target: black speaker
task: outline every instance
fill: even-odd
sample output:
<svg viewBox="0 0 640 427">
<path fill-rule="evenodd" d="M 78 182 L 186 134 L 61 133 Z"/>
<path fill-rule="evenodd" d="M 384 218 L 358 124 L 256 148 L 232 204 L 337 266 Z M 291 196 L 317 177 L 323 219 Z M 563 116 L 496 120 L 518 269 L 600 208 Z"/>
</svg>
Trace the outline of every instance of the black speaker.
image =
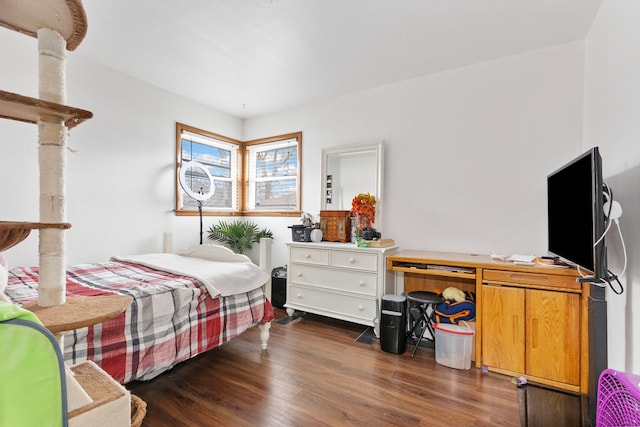
<svg viewBox="0 0 640 427">
<path fill-rule="evenodd" d="M 605 288 L 592 284 L 590 286 L 590 295 L 588 303 L 589 347 L 589 416 L 591 425 L 595 427 L 596 423 L 599 378 L 602 371 L 608 367 L 608 357 L 607 344 L 608 340 L 607 331 L 607 303 L 605 295 Z"/>
<path fill-rule="evenodd" d="M 271 300 L 272 306 L 280 308 L 284 308 L 286 301 L 286 290 L 287 274 L 287 270 L 286 266 L 284 267 L 277 267 L 272 270 L 272 291 Z"/>
</svg>

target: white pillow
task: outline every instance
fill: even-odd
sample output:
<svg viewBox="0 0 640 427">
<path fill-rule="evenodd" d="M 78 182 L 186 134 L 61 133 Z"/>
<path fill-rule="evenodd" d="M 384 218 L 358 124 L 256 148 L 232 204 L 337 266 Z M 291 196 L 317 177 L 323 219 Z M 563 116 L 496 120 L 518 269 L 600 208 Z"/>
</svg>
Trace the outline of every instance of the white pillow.
<svg viewBox="0 0 640 427">
<path fill-rule="evenodd" d="M 193 246 L 180 253 L 180 255 L 197 258 L 201 258 L 214 261 L 229 262 L 252 262 L 248 256 L 241 254 L 236 254 L 230 249 L 224 246 L 207 244 Z"/>
<path fill-rule="evenodd" d="M 6 297 L 5 291 L 8 281 L 8 268 L 7 263 L 5 258 L 0 253 L 0 301 L 12 302 L 7 295 Z"/>
</svg>

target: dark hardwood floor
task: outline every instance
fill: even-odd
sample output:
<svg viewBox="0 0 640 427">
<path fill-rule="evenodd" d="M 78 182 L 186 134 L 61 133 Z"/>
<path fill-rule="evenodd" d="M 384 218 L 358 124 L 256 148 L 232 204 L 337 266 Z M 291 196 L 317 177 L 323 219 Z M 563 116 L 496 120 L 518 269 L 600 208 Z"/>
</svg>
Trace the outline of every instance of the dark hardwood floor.
<svg viewBox="0 0 640 427">
<path fill-rule="evenodd" d="M 147 412 L 143 426 L 306 426 L 335 425 L 508 426 L 532 425 L 549 426 L 584 426 L 584 401 L 580 397 L 530 386 L 518 389 L 509 377 L 473 368 L 469 371 L 452 369 L 436 363 L 433 348 L 420 347 L 412 360 L 409 348 L 402 356 L 380 351 L 378 341 L 366 345 L 355 341 L 366 327 L 308 314 L 300 319 L 285 325 L 272 323 L 268 351 L 260 351 L 258 328 L 253 328 L 231 342 L 182 364 L 150 381 L 127 384 L 127 388 L 147 402 Z M 286 315 L 284 311 L 276 309 L 276 320 Z"/>
</svg>

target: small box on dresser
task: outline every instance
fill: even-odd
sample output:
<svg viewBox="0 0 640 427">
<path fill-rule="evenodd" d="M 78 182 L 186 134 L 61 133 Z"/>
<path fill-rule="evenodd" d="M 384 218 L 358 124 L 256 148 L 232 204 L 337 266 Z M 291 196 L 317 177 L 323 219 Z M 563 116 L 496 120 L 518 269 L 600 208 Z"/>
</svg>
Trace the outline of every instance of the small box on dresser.
<svg viewBox="0 0 640 427">
<path fill-rule="evenodd" d="M 320 228 L 323 234 L 323 240 L 335 242 L 351 242 L 351 221 L 350 216 L 351 212 L 347 210 L 320 210 Z"/>
</svg>

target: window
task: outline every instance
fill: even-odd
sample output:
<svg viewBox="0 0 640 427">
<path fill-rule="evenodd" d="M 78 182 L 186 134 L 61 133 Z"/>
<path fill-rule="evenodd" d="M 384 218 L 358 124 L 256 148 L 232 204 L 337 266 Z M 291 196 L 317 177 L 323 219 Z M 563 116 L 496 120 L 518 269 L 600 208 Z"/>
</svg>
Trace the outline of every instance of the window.
<svg viewBox="0 0 640 427">
<path fill-rule="evenodd" d="M 300 214 L 300 181 L 301 133 L 295 133 L 246 142 L 237 141 L 230 138 L 177 123 L 176 130 L 176 215 L 198 215 L 198 202 L 186 194 L 179 184 L 178 176 L 181 166 L 187 161 L 198 161 L 206 170 L 198 168 L 187 168 L 183 177 L 193 191 L 209 192 L 209 179 L 206 174 L 207 170 L 212 177 L 215 189 L 213 196 L 202 203 L 203 215 L 279 215 L 296 216 Z"/>
<path fill-rule="evenodd" d="M 298 139 L 294 137 L 272 142 L 256 142 L 248 143 L 246 147 L 247 165 L 247 211 L 293 211 L 298 210 L 299 202 L 298 198 L 299 190 Z"/>
<path fill-rule="evenodd" d="M 196 161 L 203 165 L 212 176 L 215 189 L 213 196 L 209 199 L 203 202 L 203 214 L 213 212 L 230 213 L 238 210 L 238 162 L 241 143 L 225 137 L 179 124 L 177 124 L 177 174 L 183 162 Z M 180 186 L 178 178 L 176 181 L 176 211 L 185 214 L 198 211 L 197 201 L 187 195 Z M 204 192 L 208 192 L 209 178 L 198 168 L 189 168 L 184 175 L 191 188 L 201 187 Z"/>
</svg>

